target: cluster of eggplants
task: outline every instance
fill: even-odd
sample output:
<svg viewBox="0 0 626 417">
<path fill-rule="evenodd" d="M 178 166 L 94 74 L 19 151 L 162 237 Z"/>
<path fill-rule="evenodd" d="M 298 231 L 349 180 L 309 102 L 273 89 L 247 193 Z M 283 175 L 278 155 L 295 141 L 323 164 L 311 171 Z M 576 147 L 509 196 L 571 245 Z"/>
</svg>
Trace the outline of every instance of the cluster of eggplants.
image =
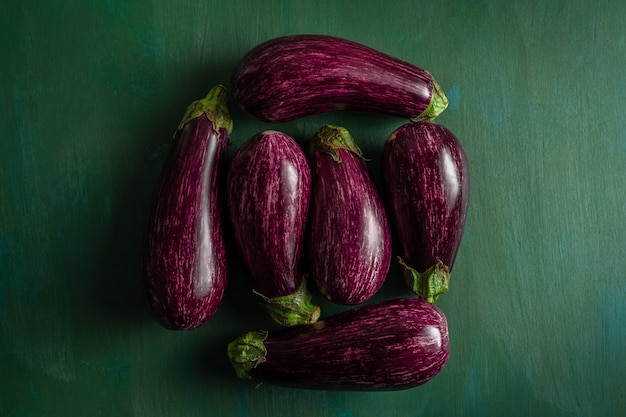
<svg viewBox="0 0 626 417">
<path fill-rule="evenodd" d="M 147 222 L 143 260 L 144 283 L 147 302 L 157 321 L 167 328 L 176 330 L 197 328 L 213 315 L 221 303 L 227 283 L 227 272 L 222 213 L 222 196 L 219 187 L 222 170 L 222 161 L 232 128 L 232 122 L 225 104 L 227 99 L 226 89 L 220 85 L 213 88 L 204 99 L 194 101 L 188 108 L 175 134 L 173 143 L 158 180 Z"/>
<path fill-rule="evenodd" d="M 431 121 L 447 107 L 447 100 L 432 76 L 418 67 L 352 41 L 324 35 L 299 35 L 273 39 L 252 49 L 237 66 L 232 81 L 234 96 L 245 111 L 267 122 L 281 122 L 330 111 L 343 110 L 379 112 L 412 120 L 395 131 L 385 143 L 382 170 L 387 204 L 401 244 L 405 277 L 418 298 L 401 298 L 367 305 L 319 320 L 319 309 L 311 303 L 301 268 L 308 218 L 310 222 L 308 259 L 310 271 L 321 292 L 333 302 L 348 305 L 363 304 L 380 289 L 389 268 L 391 254 L 390 229 L 384 207 L 357 146 L 345 128 L 325 126 L 317 132 L 311 147 L 311 166 L 298 144 L 282 132 L 266 131 L 255 135 L 235 153 L 226 177 L 227 205 L 237 247 L 262 305 L 278 323 L 291 327 L 279 330 L 247 333 L 231 343 L 227 353 L 239 377 L 302 388 L 361 390 L 406 389 L 426 382 L 441 371 L 449 355 L 448 327 L 444 314 L 432 303 L 445 290 L 458 248 L 466 215 L 469 186 L 467 163 L 462 147 L 452 133 Z M 217 85 L 205 99 L 193 103 L 181 123 L 160 178 L 148 222 L 143 266 L 148 303 L 160 324 L 172 329 L 191 329 L 204 323 L 220 305 L 226 285 L 226 265 L 221 213 L 220 164 L 233 125 L 225 106 L 225 89 Z"/>
<path fill-rule="evenodd" d="M 255 135 L 236 152 L 229 167 L 227 177 L 227 190 L 228 207 L 236 245 L 254 285 L 254 291 L 262 297 L 261 304 L 278 323 L 288 326 L 315 322 L 320 314 L 320 308 L 309 303 L 311 298 L 301 273 L 301 264 L 309 207 L 311 184 L 311 172 L 304 152 L 292 138 L 278 131 L 265 131 Z"/>
<path fill-rule="evenodd" d="M 228 355 L 238 376 L 256 381 L 309 389 L 382 390 L 409 388 L 426 382 L 441 371 L 449 355 L 448 331 L 445 316 L 433 303 L 448 287 L 449 273 L 458 249 L 466 215 L 469 186 L 467 163 L 463 149 L 452 133 L 431 121 L 447 107 L 447 100 L 430 74 L 412 65 L 353 42 L 323 35 L 299 35 L 273 39 L 253 48 L 239 63 L 233 77 L 234 95 L 243 109 L 264 121 L 282 122 L 310 115 L 339 110 L 372 111 L 407 118 L 412 121 L 391 135 L 385 145 L 382 166 L 387 204 L 401 244 L 406 281 L 419 298 L 405 298 L 375 303 L 320 320 L 313 324 L 272 331 L 252 331 L 229 344 Z M 389 228 L 383 207 L 357 147 L 345 129 L 325 125 L 315 136 L 311 145 L 313 180 L 309 260 L 311 273 L 323 294 L 336 303 L 349 305 L 364 303 L 382 284 L 390 262 Z"/>
<path fill-rule="evenodd" d="M 320 309 L 310 303 L 311 297 L 301 273 L 301 261 L 307 222 L 310 217 L 308 256 L 309 272 L 320 290 L 331 302 L 343 305 L 361 304 L 370 299 L 382 286 L 389 268 L 391 253 L 391 234 L 383 203 L 375 187 L 364 159 L 346 128 L 326 125 L 315 134 L 311 144 L 311 168 L 299 145 L 283 132 L 267 131 L 254 135 L 236 152 L 228 169 L 226 185 L 229 212 L 237 247 L 253 283 L 254 291 L 262 297 L 261 304 L 279 324 L 288 326 L 314 323 L 320 315 Z"/>
</svg>

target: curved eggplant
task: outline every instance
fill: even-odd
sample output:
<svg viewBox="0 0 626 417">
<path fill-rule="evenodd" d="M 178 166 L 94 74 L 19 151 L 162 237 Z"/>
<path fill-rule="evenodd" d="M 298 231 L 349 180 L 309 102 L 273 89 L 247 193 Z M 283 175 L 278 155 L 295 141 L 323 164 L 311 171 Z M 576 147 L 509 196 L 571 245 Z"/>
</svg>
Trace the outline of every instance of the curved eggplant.
<svg viewBox="0 0 626 417">
<path fill-rule="evenodd" d="M 269 122 L 284 122 L 310 115 L 339 110 L 377 112 L 414 120 L 433 119 L 447 107 L 448 101 L 435 80 L 429 73 L 411 64 L 355 42 L 327 35 L 292 35 L 269 40 L 250 50 L 238 64 L 232 77 L 233 94 L 243 109 L 256 117 Z"/>
<path fill-rule="evenodd" d="M 232 122 L 225 104 L 227 97 L 226 89 L 220 84 L 211 90 L 205 98 L 194 102 L 190 105 L 175 135 L 173 144 L 158 181 L 147 226 L 143 264 L 147 301 L 158 322 L 168 329 L 190 329 L 198 327 L 214 314 L 221 303 L 227 283 L 227 266 L 222 226 L 221 197 L 218 189 L 221 173 L 221 163 L 232 127 Z"/>
<path fill-rule="evenodd" d="M 313 194 L 309 251 L 310 258 L 309 262 L 310 272 L 322 293 L 332 302 L 343 305 L 361 304 L 371 298 L 383 285 L 391 261 L 391 234 L 382 199 L 377 191 L 361 153 L 350 134 L 345 128 L 327 125 L 319 129 L 311 143 L 311 151 L 313 162 Z"/>
<path fill-rule="evenodd" d="M 315 322 L 319 316 L 320 308 L 310 303 L 311 296 L 306 287 L 305 281 L 300 272 L 310 198 L 311 178 L 310 169 L 305 154 L 296 142 L 286 134 L 276 131 L 266 131 L 255 135 L 238 150 L 230 164 L 227 176 L 227 188 L 228 208 L 236 242 L 253 283 L 255 292 L 262 297 L 262 305 L 278 323 L 288 326 Z"/>
<path fill-rule="evenodd" d="M 332 390 L 362 390 L 377 391 L 406 389 L 425 383 L 437 375 L 445 365 L 449 356 L 449 341 L 447 320 L 443 312 L 434 305 L 418 298 L 401 298 L 364 306 L 319 320 L 315 324 L 271 331 L 253 331 L 245 334 L 228 345 L 228 356 L 239 378 L 298 388 Z"/>
<path fill-rule="evenodd" d="M 424 298 L 434 302 L 439 294 L 447 291 L 450 271 L 453 267 L 464 229 L 469 200 L 469 165 L 463 148 L 453 133 L 443 126 L 429 121 L 421 121 L 403 125 L 394 131 L 387 140 L 384 146 L 382 162 L 382 174 L 389 205 L 403 254 L 401 262 L 405 269 L 405 279 L 414 292 Z"/>
</svg>

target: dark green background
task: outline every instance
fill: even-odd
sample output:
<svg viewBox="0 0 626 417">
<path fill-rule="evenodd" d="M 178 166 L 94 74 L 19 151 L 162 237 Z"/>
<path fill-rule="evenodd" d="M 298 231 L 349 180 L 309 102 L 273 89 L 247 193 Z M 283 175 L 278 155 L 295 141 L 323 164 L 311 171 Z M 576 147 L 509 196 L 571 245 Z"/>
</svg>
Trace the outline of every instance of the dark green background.
<svg viewBox="0 0 626 417">
<path fill-rule="evenodd" d="M 626 413 L 625 249 L 626 171 L 626 40 L 624 1 L 352 1 L 107 1 L 7 1 L 0 8 L 0 415 L 5 416 L 380 416 L 617 416 Z M 169 332 L 153 322 L 141 300 L 139 267 L 143 224 L 152 189 L 176 127 L 187 104 L 218 83 L 228 84 L 233 66 L 248 49 L 269 38 L 292 33 L 326 33 L 353 39 L 423 67 L 436 76 L 451 104 L 437 120 L 458 135 L 470 159 L 472 193 L 466 230 L 448 293 L 437 302 L 449 320 L 452 349 L 448 364 L 434 380 L 413 390 L 385 393 L 301 391 L 264 385 L 258 388 L 236 379 L 225 356 L 225 344 L 246 330 L 274 327 L 257 307 L 235 253 L 231 250 L 230 286 L 220 310 L 205 326 L 190 332 Z M 229 156 L 252 134 L 267 128 L 283 130 L 304 144 L 323 122 L 346 126 L 360 143 L 378 180 L 378 158 L 385 138 L 405 121 L 379 115 L 329 114 L 278 125 L 263 123 L 241 112 L 231 98 L 230 105 L 235 124 Z M 407 295 L 395 265 L 378 299 Z M 326 314 L 341 310 L 315 296 Z"/>
</svg>

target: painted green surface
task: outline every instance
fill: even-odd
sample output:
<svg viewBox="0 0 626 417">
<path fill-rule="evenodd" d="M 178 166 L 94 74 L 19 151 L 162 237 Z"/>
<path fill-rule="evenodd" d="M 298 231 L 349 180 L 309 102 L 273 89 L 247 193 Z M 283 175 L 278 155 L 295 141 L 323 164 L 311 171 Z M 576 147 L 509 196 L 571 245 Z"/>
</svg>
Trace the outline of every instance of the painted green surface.
<svg viewBox="0 0 626 417">
<path fill-rule="evenodd" d="M 319 0 L 315 2 L 238 0 L 237 1 L 105 1 L 3 2 L 0 24 L 0 416 L 337 416 L 614 416 L 626 414 L 626 281 L 625 277 L 626 171 L 626 56 L 625 3 L 621 1 L 506 1 L 394 2 Z M 438 79 L 451 104 L 437 120 L 456 133 L 466 149 L 472 169 L 470 214 L 448 292 L 436 302 L 448 316 L 452 349 L 450 360 L 440 375 L 426 385 L 408 391 L 373 393 L 300 391 L 238 381 L 226 359 L 226 344 L 246 331 L 274 326 L 256 305 L 247 280 L 232 249 L 230 284 L 222 307 L 208 324 L 192 332 L 170 332 L 153 323 L 141 300 L 139 268 L 142 230 L 149 198 L 174 131 L 188 103 L 204 96 L 215 83 L 227 83 L 236 61 L 255 44 L 278 35 L 309 32 L 333 34 L 359 41 L 428 69 Z M 230 101 L 235 125 L 229 155 L 252 134 L 267 128 L 281 129 L 304 144 L 323 123 L 343 125 L 354 135 L 378 179 L 378 158 L 384 138 L 405 121 L 379 115 L 329 114 L 278 125 L 265 124 L 243 113 Z M 407 295 L 398 266 L 394 266 L 378 299 Z M 315 296 L 325 315 L 341 310 Z"/>
</svg>

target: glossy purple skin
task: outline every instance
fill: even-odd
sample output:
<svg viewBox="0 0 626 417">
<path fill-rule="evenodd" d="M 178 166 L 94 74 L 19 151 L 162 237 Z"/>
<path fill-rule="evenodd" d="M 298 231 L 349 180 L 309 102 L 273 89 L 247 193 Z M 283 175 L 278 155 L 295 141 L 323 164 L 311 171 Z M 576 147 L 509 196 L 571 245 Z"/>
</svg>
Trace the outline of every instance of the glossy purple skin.
<svg viewBox="0 0 626 417">
<path fill-rule="evenodd" d="M 462 237 L 469 201 L 469 169 L 466 155 L 458 139 L 444 126 L 429 121 L 406 123 L 394 131 L 384 145 L 382 164 L 382 173 L 385 191 L 405 262 L 419 272 L 423 272 L 439 260 L 452 269 Z"/>
<path fill-rule="evenodd" d="M 447 320 L 442 311 L 432 304 L 417 298 L 401 298 L 368 305 L 319 320 L 314 324 L 269 332 L 264 344 L 267 350 L 266 360 L 247 372 L 256 381 L 307 389 L 340 390 L 401 390 L 421 385 L 434 377 L 442 370 L 449 356 L 449 341 Z"/>
<path fill-rule="evenodd" d="M 152 210 L 148 222 L 143 265 L 148 303 L 158 321 L 166 328 L 177 330 L 196 328 L 204 323 L 214 314 L 221 303 L 227 283 L 227 268 L 222 226 L 221 197 L 219 188 L 221 163 L 228 140 L 228 134 L 224 127 L 215 132 L 212 123 L 204 114 L 187 122 L 175 135 L 175 141 L 166 161 L 157 186 Z"/>
<path fill-rule="evenodd" d="M 269 298 L 291 295 L 298 289 L 302 281 L 300 270 L 310 198 L 311 180 L 310 170 L 306 156 L 298 144 L 286 134 L 276 131 L 266 131 L 255 135 L 238 150 L 230 164 L 227 177 L 228 208 L 233 227 L 235 240 L 242 258 L 248 270 L 256 291 Z"/>
<path fill-rule="evenodd" d="M 315 151 L 313 157 L 313 193 L 309 250 L 310 273 L 322 293 L 332 302 L 342 305 L 358 305 L 370 299 L 383 285 L 390 265 L 391 253 L 391 234 L 382 199 L 376 189 L 365 162 L 362 158 L 345 149 L 338 149 L 340 162 L 336 162 L 330 154 L 319 150 Z"/>
<path fill-rule="evenodd" d="M 325 35 L 293 35 L 269 40 L 250 50 L 239 63 L 233 75 L 232 83 L 234 96 L 245 111 L 265 121 L 272 122 L 283 122 L 314 114 L 342 110 L 377 112 L 411 119 L 421 114 L 428 106 L 433 95 L 432 78 L 429 73 L 411 64 L 352 41 Z"/>
</svg>

